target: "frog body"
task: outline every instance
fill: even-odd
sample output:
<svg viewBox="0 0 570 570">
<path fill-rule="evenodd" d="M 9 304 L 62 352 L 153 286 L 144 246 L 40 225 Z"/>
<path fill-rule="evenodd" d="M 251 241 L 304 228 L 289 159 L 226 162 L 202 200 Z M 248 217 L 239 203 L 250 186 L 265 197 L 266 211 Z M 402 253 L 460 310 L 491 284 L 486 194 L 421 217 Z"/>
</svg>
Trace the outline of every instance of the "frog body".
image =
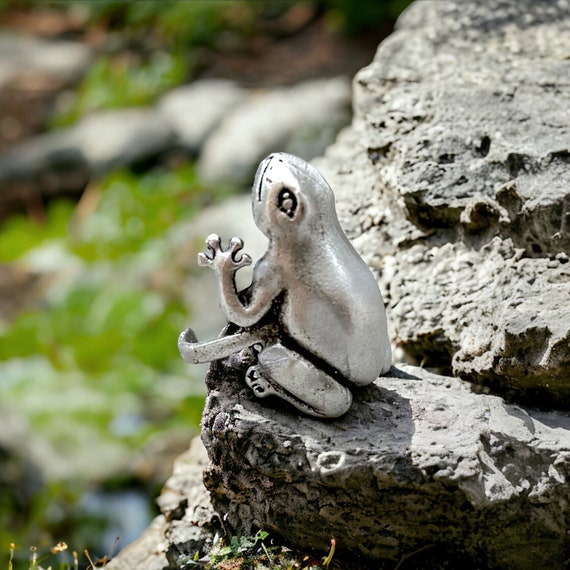
<svg viewBox="0 0 570 570">
<path fill-rule="evenodd" d="M 241 252 L 244 243 L 233 237 L 227 251 L 222 250 L 220 238 L 213 234 L 206 239 L 207 251 L 199 256 L 199 263 L 213 268 L 218 275 L 220 286 L 220 304 L 228 320 L 242 329 L 243 339 L 239 346 L 253 346 L 258 360 L 246 373 L 246 381 L 258 397 L 273 395 L 283 398 L 307 414 L 322 417 L 339 417 L 351 407 L 352 395 L 348 385 L 367 385 L 391 368 L 391 353 L 383 301 L 374 276 L 343 233 L 336 214 L 333 191 L 320 173 L 300 158 L 284 153 L 276 153 L 267 157 L 259 166 L 252 190 L 252 205 L 255 222 L 269 240 L 268 250 L 255 266 L 252 282 L 245 295 L 238 294 L 235 287 L 235 274 L 239 268 L 251 263 L 250 257 Z M 194 360 L 199 345 L 189 332 L 180 336 L 179 347 L 185 360 Z M 208 359 L 222 358 L 230 350 L 235 351 L 237 343 L 222 339 L 214 340 Z M 276 315 L 276 323 L 264 324 L 267 315 Z"/>
</svg>

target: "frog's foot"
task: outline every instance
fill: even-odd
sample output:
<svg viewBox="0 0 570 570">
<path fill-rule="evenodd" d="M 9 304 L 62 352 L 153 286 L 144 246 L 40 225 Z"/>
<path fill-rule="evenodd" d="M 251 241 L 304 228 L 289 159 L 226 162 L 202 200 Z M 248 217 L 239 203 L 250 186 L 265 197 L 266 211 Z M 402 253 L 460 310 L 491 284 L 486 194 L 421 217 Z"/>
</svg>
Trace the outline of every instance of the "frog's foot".
<svg viewBox="0 0 570 570">
<path fill-rule="evenodd" d="M 301 411 L 311 416 L 333 418 L 341 416 L 347 412 L 352 402 L 352 394 L 349 390 L 301 356 L 277 343 L 263 350 L 258 357 L 259 364 L 249 368 L 246 374 L 246 382 L 252 389 L 255 395 L 261 398 L 273 395 L 285 400 Z"/>
<path fill-rule="evenodd" d="M 246 383 L 253 391 L 256 396 L 260 398 L 266 397 L 270 395 L 279 395 L 270 382 L 258 374 L 258 366 L 251 366 L 246 373 Z"/>
<path fill-rule="evenodd" d="M 219 272 L 228 271 L 234 272 L 243 267 L 251 265 L 252 261 L 251 257 L 247 254 L 241 252 L 243 248 L 243 242 L 240 238 L 234 237 L 230 240 L 228 249 L 224 251 L 221 244 L 221 238 L 216 234 L 210 234 L 205 241 L 207 248 L 206 252 L 198 253 L 198 264 L 201 266 L 209 266 Z"/>
</svg>

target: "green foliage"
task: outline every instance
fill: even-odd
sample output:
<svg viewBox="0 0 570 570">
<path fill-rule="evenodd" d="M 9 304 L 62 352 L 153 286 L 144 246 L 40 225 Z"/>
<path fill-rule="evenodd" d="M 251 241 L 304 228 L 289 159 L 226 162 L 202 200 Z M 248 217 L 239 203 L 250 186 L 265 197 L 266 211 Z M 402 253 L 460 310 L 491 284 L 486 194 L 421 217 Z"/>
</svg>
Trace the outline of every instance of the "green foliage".
<svg viewBox="0 0 570 570">
<path fill-rule="evenodd" d="M 85 526 L 75 505 L 85 486 L 109 476 L 115 470 L 127 467 L 156 434 L 184 427 L 189 437 L 198 430 L 205 390 L 202 380 L 190 377 L 190 369 L 180 360 L 176 342 L 179 332 L 188 325 L 188 310 L 180 303 L 181 278 L 174 275 L 165 280 L 151 278 L 155 275 L 163 276 L 164 264 L 170 252 L 170 228 L 187 221 L 200 207 L 214 200 L 211 190 L 196 182 L 193 167 L 186 166 L 173 170 L 155 170 L 141 176 L 126 171 L 113 173 L 99 183 L 94 182 L 75 209 L 70 204 L 56 203 L 49 205 L 44 226 L 18 216 L 0 227 L 0 251 L 4 260 L 24 264 L 53 255 L 53 250 L 59 251 L 52 262 L 62 263 L 58 273 L 69 276 L 47 291 L 41 310 L 22 312 L 0 330 L 0 402 L 3 408 L 28 419 L 38 441 L 48 450 L 56 472 L 67 472 L 77 484 L 72 493 L 69 481 L 56 480 L 48 498 L 46 489 L 23 508 L 13 502 L 0 500 L 0 539 L 32 543 L 44 536 L 51 540 L 60 520 L 77 520 L 77 526 L 59 529 L 70 542 Z M 15 509 L 26 515 L 21 520 L 14 518 Z M 49 513 L 59 513 L 55 520 Z"/>
<path fill-rule="evenodd" d="M 91 66 L 73 96 L 72 103 L 55 114 L 50 121 L 51 128 L 67 126 L 83 116 L 96 110 L 145 105 L 152 103 L 162 93 L 183 83 L 190 70 L 190 62 L 180 54 L 157 51 L 144 61 L 139 55 L 126 53 L 115 56 L 107 55 L 100 56 Z"/>
<path fill-rule="evenodd" d="M 215 44 L 220 33 L 231 29 L 244 33 L 249 31 L 253 22 L 253 10 L 248 2 L 236 0 L 230 2 L 226 1 L 205 1 L 183 2 L 175 1 L 128 3 L 124 6 L 123 16 L 125 25 L 130 29 L 138 31 L 142 30 L 147 31 L 151 30 L 164 42 L 174 48 L 183 46 L 192 47 Z M 116 10 L 117 2 L 109 2 L 111 10 Z"/>
<path fill-rule="evenodd" d="M 209 555 L 212 562 L 218 561 L 227 558 L 231 556 L 235 557 L 239 555 L 243 555 L 254 551 L 259 542 L 261 544 L 270 535 L 265 531 L 259 530 L 254 537 L 242 537 L 232 536 L 229 544 L 225 545 L 221 540 L 212 550 Z"/>
<path fill-rule="evenodd" d="M 61 201 L 53 204 L 47 213 L 45 221 L 41 223 L 31 220 L 22 214 L 9 217 L 0 227 L 0 263 L 12 261 L 22 256 L 26 251 L 55 239 L 63 239 L 67 235 L 69 222 L 73 209 L 72 203 Z"/>
<path fill-rule="evenodd" d="M 132 376 L 140 376 L 137 383 L 144 382 L 144 367 L 148 366 L 158 371 L 168 371 L 171 360 L 176 354 L 174 349 L 165 344 L 165 339 L 175 339 L 185 321 L 185 310 L 173 301 L 168 304 L 157 293 L 141 290 L 123 289 L 119 283 L 102 282 L 94 285 L 79 284 L 71 288 L 68 294 L 42 311 L 21 314 L 2 336 L 0 348 L 0 361 L 12 358 L 25 358 L 40 354 L 44 355 L 55 370 L 76 370 L 93 375 L 133 366 L 134 361 L 138 365 L 125 376 L 124 380 L 127 384 Z M 121 391 L 128 386 L 120 386 Z M 137 385 L 132 388 L 142 388 Z"/>
<path fill-rule="evenodd" d="M 329 12 L 329 19 L 337 20 L 340 28 L 350 35 L 356 35 L 363 32 L 379 32 L 388 25 L 395 21 L 399 15 L 413 0 L 362 0 L 358 1 L 350 0 L 322 0 L 322 4 L 325 10 Z"/>
<path fill-rule="evenodd" d="M 282 545 L 278 541 L 268 540 L 269 533 L 260 529 L 254 536 L 233 536 L 228 540 L 220 538 L 207 555 L 201 558 L 198 552 L 193 557 L 189 557 L 179 560 L 181 567 L 187 569 L 193 568 L 207 570 L 250 570 L 254 568 L 261 570 L 293 570 L 294 568 L 308 570 L 317 570 L 326 566 L 315 558 L 304 553 L 298 552 Z"/>
<path fill-rule="evenodd" d="M 255 4 L 244 1 L 202 1 L 120 2 L 105 0 L 86 2 L 82 0 L 71 0 L 65 3 L 66 9 L 75 6 L 89 12 L 87 27 L 104 25 L 108 30 L 120 30 L 120 40 L 115 46 L 113 52 L 101 55 L 92 64 L 67 105 L 55 113 L 50 122 L 50 128 L 68 126 L 86 114 L 98 110 L 151 104 L 163 93 L 191 79 L 195 70 L 197 54 L 195 48 L 202 46 L 214 46 L 229 35 L 246 36 L 251 32 L 255 19 Z M 54 2 L 53 7 L 62 9 L 63 3 Z"/>
<path fill-rule="evenodd" d="M 177 222 L 187 217 L 211 200 L 212 193 L 209 188 L 203 187 L 196 179 L 193 166 L 185 166 L 174 171 L 153 170 L 140 177 L 128 171 L 120 171 L 111 174 L 94 190 L 98 208 L 76 227 L 73 243 L 73 251 L 88 261 L 98 259 L 110 259 L 115 260 L 122 256 L 133 254 L 149 241 L 160 236 Z M 216 192 L 218 196 L 224 195 L 228 190 L 221 189 Z"/>
</svg>

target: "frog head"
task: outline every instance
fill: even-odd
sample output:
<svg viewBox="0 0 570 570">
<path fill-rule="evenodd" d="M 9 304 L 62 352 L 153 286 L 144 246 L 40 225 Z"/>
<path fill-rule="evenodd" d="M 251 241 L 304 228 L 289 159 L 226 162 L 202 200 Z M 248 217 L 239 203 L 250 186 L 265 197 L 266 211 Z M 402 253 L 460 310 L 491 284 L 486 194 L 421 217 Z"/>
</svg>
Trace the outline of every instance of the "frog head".
<svg viewBox="0 0 570 570">
<path fill-rule="evenodd" d="M 303 229 L 313 233 L 329 224 L 338 225 L 335 209 L 333 192 L 323 176 L 313 167 L 305 161 L 293 155 L 275 152 L 262 161 L 257 171 L 252 191 L 253 216 L 257 225 L 264 234 L 270 238 L 279 237 L 296 238 Z"/>
</svg>

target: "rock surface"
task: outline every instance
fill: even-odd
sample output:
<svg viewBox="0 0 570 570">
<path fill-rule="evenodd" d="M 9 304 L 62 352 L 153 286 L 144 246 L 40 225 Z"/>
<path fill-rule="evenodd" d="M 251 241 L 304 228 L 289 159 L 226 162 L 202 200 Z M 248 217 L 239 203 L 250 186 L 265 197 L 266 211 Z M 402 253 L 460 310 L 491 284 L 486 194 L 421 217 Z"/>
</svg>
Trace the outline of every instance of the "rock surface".
<svg viewBox="0 0 570 570">
<path fill-rule="evenodd" d="M 0 153 L 41 131 L 50 117 L 59 94 L 78 81 L 88 67 L 93 57 L 92 51 L 87 45 L 72 41 L 40 39 L 12 31 L 5 28 L 0 28 Z"/>
<path fill-rule="evenodd" d="M 53 42 L 31 37 L 17 33 L 4 31 L 0 37 L 0 88 L 23 74 L 33 72 L 55 77 L 65 81 L 72 81 L 85 71 L 92 57 L 91 50 L 85 45 L 78 42 L 62 41 Z"/>
<path fill-rule="evenodd" d="M 211 460 L 205 471 L 205 483 L 211 494 L 211 505 L 200 477 L 207 460 L 198 440 L 194 441 L 190 452 L 181 456 L 158 502 L 162 513 L 140 539 L 122 551 L 108 568 L 119 570 L 136 567 L 133 562 L 154 569 L 184 568 L 196 552 L 205 553 L 222 527 L 231 535 L 248 536 L 260 528 L 302 547 L 327 551 L 331 535 L 337 539 L 336 559 L 350 568 L 376 567 L 372 560 L 399 560 L 411 554 L 415 564 L 460 564 L 466 568 L 532 569 L 539 568 L 564 569 L 570 552 L 570 486 L 570 416 L 564 413 L 531 411 L 506 403 L 497 396 L 476 394 L 468 383 L 404 364 L 373 384 L 356 392 L 353 408 L 340 420 L 326 422 L 301 416 L 284 404 L 270 407 L 255 398 L 243 380 L 248 363 L 236 357 L 213 366 L 208 377 L 209 395 L 204 416 L 203 435 Z"/>
<path fill-rule="evenodd" d="M 338 559 L 348 568 L 378 567 L 379 561 L 405 561 L 413 566 L 506 569 L 567 568 L 570 558 L 570 418 L 568 411 L 539 411 L 509 403 L 488 391 L 558 409 L 570 408 L 569 207 L 568 161 L 570 142 L 569 99 L 570 3 L 566 1 L 417 2 L 401 18 L 398 31 L 381 45 L 374 62 L 355 78 L 354 122 L 317 163 L 336 191 L 341 222 L 356 247 L 379 275 L 396 345 L 410 357 L 462 378 L 439 375 L 402 363 L 372 385 L 355 391 L 354 405 L 345 417 L 328 423 L 304 417 L 279 402 L 256 400 L 244 381 L 247 357 L 238 355 L 212 365 L 207 380 L 209 394 L 203 418 L 203 438 L 210 460 L 203 478 L 214 508 L 229 534 L 247 535 L 260 528 L 302 547 L 328 550 L 330 538 L 336 537 Z M 190 519 L 201 499 L 187 499 L 198 487 L 189 484 L 171 501 L 182 509 L 175 520 Z M 172 567 L 183 567 L 198 542 L 170 549 Z M 163 533 L 171 532 L 173 522 L 166 522 Z"/>
<path fill-rule="evenodd" d="M 185 561 L 193 559 L 196 552 L 207 550 L 211 546 L 219 527 L 219 520 L 211 505 L 208 494 L 202 482 L 203 469 L 207 463 L 207 454 L 199 438 L 195 438 L 188 451 L 180 456 L 175 462 L 172 475 L 165 485 L 158 502 L 161 511 L 141 537 L 125 548 L 108 565 L 109 570 L 131 570 L 135 568 L 143 568 L 147 570 L 164 570 L 183 567 Z"/>
<path fill-rule="evenodd" d="M 158 103 L 157 110 L 177 136 L 178 142 L 192 153 L 197 154 L 206 139 L 225 117 L 229 113 L 246 97 L 247 91 L 241 88 L 233 81 L 218 79 L 196 81 L 188 85 L 175 89 L 166 94 Z"/>
<path fill-rule="evenodd" d="M 267 407 L 255 400 L 243 380 L 247 364 L 237 357 L 212 367 L 208 380 L 209 394 L 203 420 L 203 437 L 211 462 L 204 475 L 215 509 L 239 537 L 259 528 L 282 535 L 297 545 L 326 550 L 331 536 L 336 538 L 340 556 L 395 560 L 429 546 L 433 560 L 459 560 L 489 568 L 562 568 L 570 549 L 570 509 L 570 416 L 559 413 L 533 412 L 506 403 L 499 397 L 473 393 L 470 384 L 403 364 L 365 389 L 356 391 L 354 405 L 346 416 L 330 423 L 299 416 L 295 411 Z"/>
<path fill-rule="evenodd" d="M 570 186 L 570 2 L 524 2 L 418 2 L 402 15 L 396 32 L 381 45 L 373 63 L 358 74 L 354 83 L 354 119 L 351 129 L 343 134 L 319 164 L 329 178 L 341 207 L 341 222 L 370 265 L 380 273 L 394 343 L 416 361 L 493 388 L 500 394 L 536 405 L 570 408 Z"/>
</svg>

